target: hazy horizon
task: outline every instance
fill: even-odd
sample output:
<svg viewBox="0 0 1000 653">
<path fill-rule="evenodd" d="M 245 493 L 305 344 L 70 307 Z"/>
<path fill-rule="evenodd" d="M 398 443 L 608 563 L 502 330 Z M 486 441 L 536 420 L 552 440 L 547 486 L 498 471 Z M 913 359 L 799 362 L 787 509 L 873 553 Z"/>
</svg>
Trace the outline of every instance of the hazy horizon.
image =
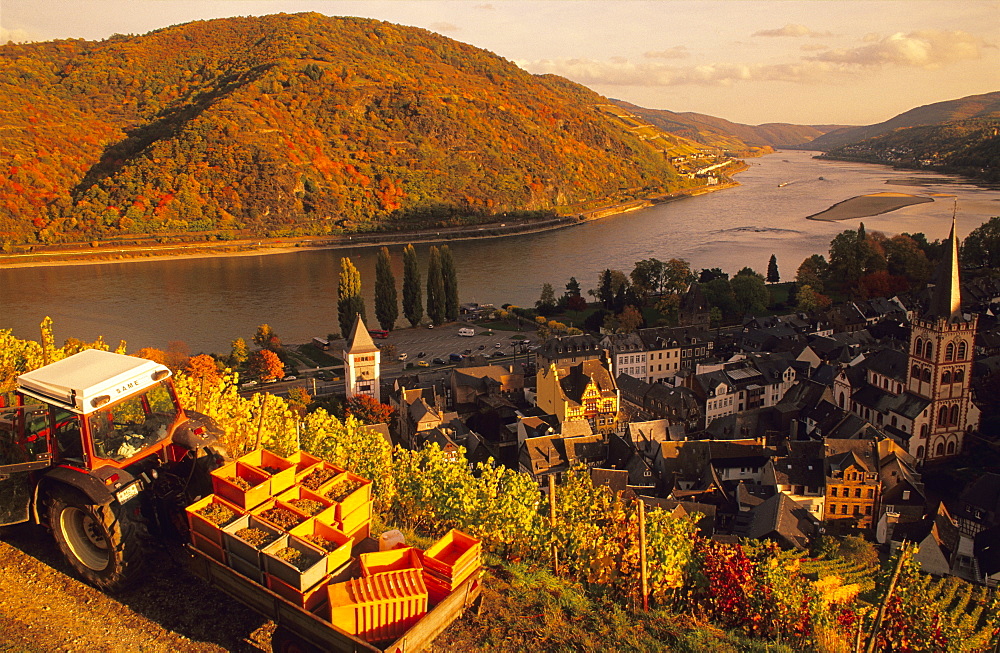
<svg viewBox="0 0 1000 653">
<path fill-rule="evenodd" d="M 559 74 L 605 95 L 649 108 L 704 113 L 740 123 L 867 124 L 881 122 L 914 107 L 1000 89 L 1000 2 L 993 0 L 934 0 L 871 2 L 858 0 L 734 2 L 578 0 L 515 1 L 401 0 L 382 2 L 327 0 L 2 0 L 0 7 L 0 42 L 82 38 L 99 41 L 116 33 L 140 34 L 179 23 L 231 16 L 316 11 L 324 14 L 361 16 L 425 28 L 502 56 L 534 74 Z"/>
</svg>

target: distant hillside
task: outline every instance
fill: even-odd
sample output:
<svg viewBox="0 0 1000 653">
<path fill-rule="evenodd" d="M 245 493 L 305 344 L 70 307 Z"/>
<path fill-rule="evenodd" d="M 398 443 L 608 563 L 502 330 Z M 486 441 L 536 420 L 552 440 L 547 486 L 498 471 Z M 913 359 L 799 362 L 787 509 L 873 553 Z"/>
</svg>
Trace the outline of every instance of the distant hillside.
<svg viewBox="0 0 1000 653">
<path fill-rule="evenodd" d="M 116 35 L 100 43 L 76 40 L 0 46 L 0 155 L 8 166 L 0 180 L 0 241 L 53 243 L 150 236 L 166 240 L 195 232 L 221 240 L 246 235 L 325 234 L 487 221 L 508 211 L 568 212 L 601 202 L 618 202 L 706 183 L 682 177 L 668 162 L 675 146 L 686 152 L 705 148 L 678 137 L 652 138 L 598 107 L 609 101 L 584 87 L 555 76 L 533 76 L 498 56 L 428 31 L 367 19 L 285 14 L 194 22 L 135 36 Z"/>
<path fill-rule="evenodd" d="M 742 156 L 760 153 L 763 147 L 786 148 L 799 146 L 833 130 L 844 129 L 838 125 L 796 125 L 781 123 L 771 123 L 754 126 L 736 123 L 723 119 L 698 113 L 651 109 L 643 108 L 621 100 L 612 100 L 615 104 L 632 112 L 662 129 L 697 142 Z"/>
<path fill-rule="evenodd" d="M 931 125 L 898 129 L 887 134 L 832 149 L 823 156 L 825 158 L 887 164 L 905 168 L 926 169 L 965 175 L 994 182 L 1000 181 L 1000 115 L 994 118 L 974 118 Z"/>
<path fill-rule="evenodd" d="M 817 137 L 807 144 L 809 148 L 826 151 L 892 132 L 896 129 L 937 124 L 974 118 L 1000 117 L 1000 91 L 925 105 L 909 110 L 881 123 L 867 126 L 842 128 Z"/>
</svg>

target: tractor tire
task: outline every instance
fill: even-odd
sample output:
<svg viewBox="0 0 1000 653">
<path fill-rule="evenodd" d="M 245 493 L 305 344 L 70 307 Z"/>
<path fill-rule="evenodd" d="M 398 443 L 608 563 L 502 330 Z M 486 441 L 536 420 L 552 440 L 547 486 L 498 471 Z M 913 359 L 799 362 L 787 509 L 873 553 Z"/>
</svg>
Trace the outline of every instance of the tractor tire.
<svg viewBox="0 0 1000 653">
<path fill-rule="evenodd" d="M 87 582 L 104 591 L 116 591 L 125 587 L 137 576 L 144 558 L 141 537 L 142 528 L 126 509 L 115 502 L 96 506 L 81 494 L 68 488 L 58 488 L 50 493 L 49 512 L 49 522 L 56 541 L 63 555 L 78 574 Z"/>
</svg>

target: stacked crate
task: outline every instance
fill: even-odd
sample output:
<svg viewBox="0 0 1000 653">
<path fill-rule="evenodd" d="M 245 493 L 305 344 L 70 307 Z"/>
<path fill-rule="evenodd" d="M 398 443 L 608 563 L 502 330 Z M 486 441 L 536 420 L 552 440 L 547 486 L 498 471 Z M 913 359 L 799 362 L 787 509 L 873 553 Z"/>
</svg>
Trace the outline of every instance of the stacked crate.
<svg viewBox="0 0 1000 653">
<path fill-rule="evenodd" d="M 186 509 L 194 547 L 303 608 L 315 611 L 325 604 L 327 583 L 350 563 L 353 545 L 368 536 L 372 511 L 371 482 L 301 451 L 284 459 L 265 449 L 258 449 L 211 472 L 214 494 L 197 501 Z"/>
<path fill-rule="evenodd" d="M 424 552 L 422 557 L 424 582 L 428 590 L 431 604 L 437 604 L 469 578 L 480 571 L 482 564 L 481 541 L 453 528 L 443 537 Z"/>
<path fill-rule="evenodd" d="M 339 628 L 370 642 L 396 639 L 404 633 L 428 612 L 428 594 L 420 570 L 411 568 L 379 573 L 341 583 L 331 584 L 328 588 L 331 622 Z"/>
</svg>

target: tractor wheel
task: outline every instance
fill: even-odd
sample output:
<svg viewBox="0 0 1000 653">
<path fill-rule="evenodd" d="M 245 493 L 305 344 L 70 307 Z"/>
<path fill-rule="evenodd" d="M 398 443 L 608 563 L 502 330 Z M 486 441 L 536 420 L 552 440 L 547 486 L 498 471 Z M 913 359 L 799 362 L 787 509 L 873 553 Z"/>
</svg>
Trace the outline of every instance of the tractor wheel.
<svg viewBox="0 0 1000 653">
<path fill-rule="evenodd" d="M 49 520 L 53 534 L 62 553 L 71 565 L 84 580 L 105 591 L 114 591 L 120 589 L 136 576 L 143 559 L 139 525 L 128 513 L 126 509 L 117 504 L 94 505 L 81 494 L 67 488 L 60 488 L 52 492 L 49 507 Z"/>
</svg>

